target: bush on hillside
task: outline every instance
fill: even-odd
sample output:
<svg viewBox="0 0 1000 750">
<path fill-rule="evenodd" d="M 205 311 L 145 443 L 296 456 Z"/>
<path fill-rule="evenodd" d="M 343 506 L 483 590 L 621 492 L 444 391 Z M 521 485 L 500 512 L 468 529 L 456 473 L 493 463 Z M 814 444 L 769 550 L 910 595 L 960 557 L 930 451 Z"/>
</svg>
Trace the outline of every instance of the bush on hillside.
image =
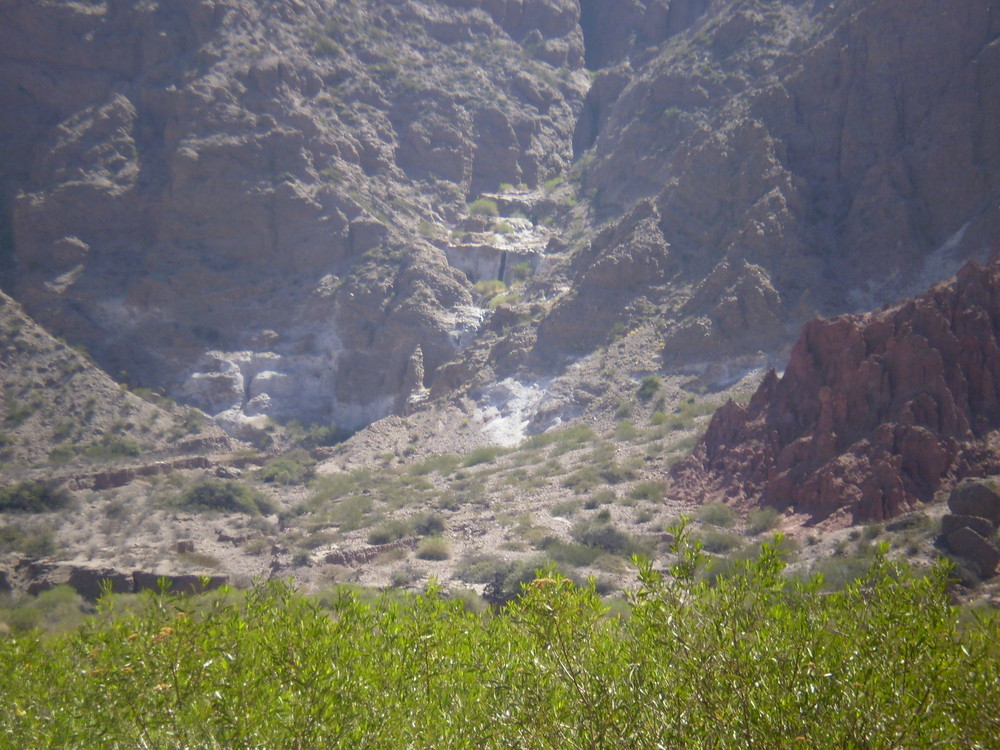
<svg viewBox="0 0 1000 750">
<path fill-rule="evenodd" d="M 209 478 L 197 482 L 183 490 L 178 500 L 179 506 L 187 509 L 196 510 L 244 513 L 251 515 L 268 514 L 275 512 L 275 506 L 263 493 L 238 481 Z"/>
<path fill-rule="evenodd" d="M 9 511 L 18 511 L 34 513 L 48 512 L 66 508 L 72 501 L 72 495 L 66 488 L 52 482 L 32 480 L 26 480 L 4 488 L 0 489 L 0 512 Z"/>
</svg>

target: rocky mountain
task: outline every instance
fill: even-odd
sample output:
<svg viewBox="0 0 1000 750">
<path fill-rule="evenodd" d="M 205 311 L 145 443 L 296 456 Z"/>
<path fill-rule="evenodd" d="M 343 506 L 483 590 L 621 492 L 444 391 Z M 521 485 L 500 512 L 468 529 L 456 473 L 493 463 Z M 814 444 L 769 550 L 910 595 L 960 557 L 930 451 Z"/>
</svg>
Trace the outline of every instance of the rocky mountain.
<svg viewBox="0 0 1000 750">
<path fill-rule="evenodd" d="M 750 368 L 778 361 L 800 323 L 816 315 L 866 309 L 941 279 L 970 257 L 982 258 L 998 234 L 1000 89 L 1000 11 L 982 0 L 852 0 L 832 4 L 798 0 L 337 0 L 184 0 L 180 2 L 12 0 L 0 8 L 0 234 L 3 283 L 39 323 L 87 351 L 106 371 L 209 411 L 232 435 L 258 436 L 269 418 L 359 426 L 457 392 L 484 393 L 503 380 L 560 394 L 532 429 L 580 414 L 572 365 L 593 354 L 625 377 L 661 370 L 704 374 L 707 385 L 730 382 Z M 619 353 L 615 342 L 628 333 L 648 343 L 641 357 Z"/>
<path fill-rule="evenodd" d="M 1000 421 L 1000 263 L 984 267 L 971 262 L 952 279 L 911 300 L 867 314 L 812 321 L 805 326 L 782 376 L 771 370 L 748 404 L 728 403 L 717 412 L 692 456 L 673 468 L 675 492 L 718 498 L 743 507 L 764 503 L 834 525 L 888 520 L 931 501 L 939 489 L 952 487 L 959 479 L 1000 474 L 1000 454 L 997 450 Z M 994 516 L 994 510 L 976 515 Z"/>
<path fill-rule="evenodd" d="M 53 337 L 33 322 L 12 299 L 0 292 L 0 368 L 3 400 L 0 404 L 0 470 L 6 480 L 25 472 L 27 467 L 48 462 L 46 476 L 60 473 L 58 467 L 83 458 L 89 461 L 135 461 L 138 456 L 161 458 L 232 451 L 237 445 L 203 413 L 191 407 L 182 407 L 147 390 L 133 394 L 111 379 L 85 355 Z"/>
</svg>

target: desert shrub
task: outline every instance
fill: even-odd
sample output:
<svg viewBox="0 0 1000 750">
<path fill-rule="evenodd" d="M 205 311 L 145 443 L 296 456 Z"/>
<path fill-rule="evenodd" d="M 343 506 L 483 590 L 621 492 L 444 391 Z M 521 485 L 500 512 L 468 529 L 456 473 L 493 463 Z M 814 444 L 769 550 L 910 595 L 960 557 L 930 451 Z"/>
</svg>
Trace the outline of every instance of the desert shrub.
<svg viewBox="0 0 1000 750">
<path fill-rule="evenodd" d="M 697 515 L 699 521 L 708 524 L 724 528 L 728 528 L 734 525 L 736 521 L 736 514 L 734 510 L 723 503 L 718 502 L 705 505 L 700 509 Z"/>
<path fill-rule="evenodd" d="M 18 552 L 31 557 L 46 557 L 54 554 L 57 548 L 53 531 L 48 528 L 34 528 L 24 529 L 16 525 L 0 526 L 0 553 L 13 552 Z"/>
<path fill-rule="evenodd" d="M 450 475 L 461 464 L 462 460 L 459 456 L 444 454 L 446 455 L 432 455 L 410 466 L 408 470 L 410 474 L 417 476 L 423 476 L 432 473 L 437 473 L 442 477 Z"/>
<path fill-rule="evenodd" d="M 554 504 L 549 508 L 549 512 L 552 516 L 568 518 L 574 515 L 581 509 L 582 505 L 581 501 L 571 500 Z"/>
<path fill-rule="evenodd" d="M 625 420 L 632 416 L 635 405 L 631 400 L 621 397 L 617 397 L 614 403 L 615 409 L 614 414 L 617 420 Z"/>
<path fill-rule="evenodd" d="M 522 450 L 533 450 L 555 445 L 559 446 L 562 453 L 591 444 L 597 439 L 597 435 L 590 426 L 582 424 L 562 429 L 552 429 L 526 438 L 520 445 Z"/>
<path fill-rule="evenodd" d="M 562 564 L 573 566 L 586 566 L 591 564 L 599 557 L 606 554 L 602 548 L 579 543 L 567 542 L 550 536 L 541 546 L 550 559 Z"/>
<path fill-rule="evenodd" d="M 619 441 L 626 441 L 633 440 L 639 436 L 639 433 L 636 427 L 625 418 L 617 423 L 613 434 L 615 439 Z"/>
<path fill-rule="evenodd" d="M 750 511 L 747 517 L 747 532 L 753 535 L 776 529 L 780 524 L 781 515 L 776 509 L 770 506 L 763 506 Z"/>
<path fill-rule="evenodd" d="M 592 510 L 596 509 L 602 505 L 611 504 L 617 499 L 617 495 L 614 490 L 608 489 L 597 491 L 584 502 L 584 509 L 588 510 Z"/>
<path fill-rule="evenodd" d="M 4 488 L 0 489 L 0 512 L 11 511 L 18 511 L 34 513 L 48 512 L 63 509 L 70 505 L 72 501 L 72 495 L 66 488 L 49 481 L 25 480 Z"/>
<path fill-rule="evenodd" d="M 367 539 L 368 543 L 374 545 L 388 544 L 403 538 L 408 534 L 409 530 L 408 525 L 404 522 L 400 520 L 390 520 L 382 523 L 372 529 L 369 533 Z"/>
<path fill-rule="evenodd" d="M 312 478 L 315 461 L 304 451 L 298 450 L 283 456 L 271 459 L 257 472 L 257 476 L 261 481 L 283 485 L 292 485 L 301 484 Z"/>
<path fill-rule="evenodd" d="M 275 512 L 275 506 L 263 493 L 236 480 L 208 478 L 194 483 L 182 491 L 177 501 L 179 507 L 194 510 L 246 513 L 251 515 L 268 514 Z"/>
<path fill-rule="evenodd" d="M 497 446 L 482 446 L 471 451 L 467 454 L 462 461 L 462 466 L 467 467 L 477 466 L 481 464 L 494 462 L 499 456 L 503 454 L 503 449 Z"/>
<path fill-rule="evenodd" d="M 493 232 L 501 234 L 508 234 L 514 231 L 513 226 L 509 222 L 505 221 L 499 221 L 493 225 L 492 230 Z"/>
<path fill-rule="evenodd" d="M 873 523 L 864 527 L 863 534 L 863 539 L 870 540 L 877 538 L 883 530 L 883 526 L 877 523 Z"/>
<path fill-rule="evenodd" d="M 599 471 L 595 466 L 588 464 L 568 475 L 562 482 L 563 486 L 574 491 L 575 493 L 580 494 L 584 493 L 597 486 L 603 484 Z"/>
<path fill-rule="evenodd" d="M 123 436 L 107 433 L 98 441 L 92 443 L 83 449 L 82 454 L 85 458 L 97 461 L 126 457 L 136 457 L 142 454 L 142 446 L 138 441 Z"/>
<path fill-rule="evenodd" d="M 304 425 L 297 420 L 290 420 L 285 426 L 286 435 L 296 445 L 305 450 L 310 450 L 317 447 L 330 446 L 337 444 L 348 437 L 349 433 L 339 428 L 334 424 L 314 424 Z"/>
<path fill-rule="evenodd" d="M 359 495 L 352 495 L 337 501 L 323 514 L 328 521 L 339 528 L 343 533 L 363 528 L 376 522 L 378 518 L 374 511 L 374 503 L 370 497 Z"/>
<path fill-rule="evenodd" d="M 506 291 L 507 287 L 506 283 L 499 279 L 482 279 L 475 282 L 474 287 L 479 294 L 484 298 L 488 299 Z"/>
<path fill-rule="evenodd" d="M 444 531 L 445 525 L 443 517 L 438 514 L 430 512 L 416 514 L 409 519 L 408 524 L 414 534 L 422 536 L 437 535 Z"/>
<path fill-rule="evenodd" d="M 80 454 L 76 446 L 62 444 L 54 447 L 47 456 L 48 460 L 50 464 L 59 465 L 67 463 L 75 459 Z"/>
<path fill-rule="evenodd" d="M 660 377 L 655 375 L 651 375 L 643 378 L 637 392 L 638 398 L 643 401 L 648 401 L 652 399 L 660 389 L 662 385 L 662 381 Z"/>
<path fill-rule="evenodd" d="M 648 481 L 644 481 L 636 484 L 629 493 L 630 497 L 636 500 L 646 500 L 654 502 L 659 502 L 663 499 L 665 488 L 663 482 Z"/>
<path fill-rule="evenodd" d="M 439 561 L 448 559 L 451 555 L 451 546 L 447 539 L 440 536 L 431 536 L 422 540 L 418 546 L 416 552 L 416 556 L 421 559 L 433 561 Z"/>
<path fill-rule="evenodd" d="M 743 539 L 736 535 L 724 531 L 713 529 L 707 529 L 699 534 L 704 549 L 709 552 L 717 554 L 725 554 L 743 546 Z"/>
<path fill-rule="evenodd" d="M 177 558 L 178 562 L 196 569 L 218 569 L 221 564 L 219 559 L 207 553 L 191 552 L 178 553 Z"/>
<path fill-rule="evenodd" d="M 496 201 L 488 198 L 480 198 L 469 204 L 468 209 L 470 215 L 479 216 L 495 217 L 499 216 L 498 206 Z"/>
<path fill-rule="evenodd" d="M 864 576 L 869 569 L 873 561 L 870 548 L 867 548 L 860 553 L 834 555 L 817 561 L 811 568 L 811 574 L 815 576 L 821 576 L 823 588 L 830 591 L 842 589 Z"/>
<path fill-rule="evenodd" d="M 644 552 L 644 546 L 628 533 L 621 530 L 612 522 L 599 518 L 578 521 L 571 529 L 571 537 L 580 544 L 599 549 L 614 554 L 630 556 L 634 554 L 640 554 Z"/>
<path fill-rule="evenodd" d="M 531 261 L 523 261 L 513 265 L 512 274 L 515 281 L 525 281 L 531 276 L 533 272 Z"/>
</svg>

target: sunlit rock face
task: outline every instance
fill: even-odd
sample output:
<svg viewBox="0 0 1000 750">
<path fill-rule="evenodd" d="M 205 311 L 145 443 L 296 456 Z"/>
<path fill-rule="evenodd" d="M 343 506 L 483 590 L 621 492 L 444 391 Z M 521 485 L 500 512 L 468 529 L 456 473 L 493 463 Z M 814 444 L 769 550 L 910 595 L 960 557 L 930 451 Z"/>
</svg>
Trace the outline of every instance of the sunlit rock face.
<svg viewBox="0 0 1000 750">
<path fill-rule="evenodd" d="M 112 376 L 202 405 L 229 425 L 291 419 L 358 425 L 415 407 L 424 391 L 440 396 L 482 378 L 550 376 L 643 323 L 662 328 L 661 367 L 669 371 L 784 352 L 802 323 L 816 316 L 864 310 L 914 293 L 988 252 L 1000 235 L 1000 9 L 978 0 L 851 0 L 833 3 L 683 0 L 267 0 L 48 2 L 9 0 L 0 7 L 0 280 L 45 327 L 85 347 Z M 490 279 L 512 282 L 528 274 L 527 289 L 494 319 L 473 283 Z M 470 215 L 470 204 L 489 193 L 496 201 L 502 222 Z"/>
<path fill-rule="evenodd" d="M 983 267 L 972 262 L 951 280 L 901 304 L 872 313 L 811 322 L 803 329 L 783 376 L 769 375 L 748 405 L 726 404 L 714 417 L 705 436 L 690 459 L 674 468 L 677 492 L 718 494 L 742 506 L 761 502 L 810 514 L 816 520 L 830 519 L 854 522 L 886 520 L 931 500 L 938 489 L 966 476 L 981 476 L 1000 472 L 994 444 L 1000 413 L 1000 264 Z"/>
</svg>

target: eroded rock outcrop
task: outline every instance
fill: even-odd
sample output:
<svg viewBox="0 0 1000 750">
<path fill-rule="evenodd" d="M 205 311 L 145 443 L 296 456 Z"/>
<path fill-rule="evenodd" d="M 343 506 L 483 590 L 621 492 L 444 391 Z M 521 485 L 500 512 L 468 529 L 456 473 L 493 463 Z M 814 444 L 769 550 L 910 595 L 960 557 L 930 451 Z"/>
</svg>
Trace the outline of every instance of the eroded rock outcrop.
<svg viewBox="0 0 1000 750">
<path fill-rule="evenodd" d="M 868 314 L 813 321 L 805 326 L 782 377 L 770 372 L 748 405 L 728 403 L 718 411 L 692 457 L 673 469 L 676 490 L 691 496 L 719 495 L 736 504 L 765 503 L 810 514 L 814 520 L 831 518 L 856 522 L 888 519 L 931 499 L 938 489 L 963 477 L 996 473 L 1000 468 L 995 447 L 1000 420 L 1000 265 L 967 264 L 955 278 L 909 301 Z M 963 506 L 954 512 L 976 515 Z"/>
<path fill-rule="evenodd" d="M 1000 560 L 1000 542 L 997 538 L 997 525 L 1000 521 L 1000 485 L 995 478 L 979 480 L 965 479 L 952 489 L 948 499 L 948 507 L 953 512 L 941 518 L 941 536 L 944 542 L 953 553 L 972 562 L 982 577 L 989 578 L 996 574 Z"/>
<path fill-rule="evenodd" d="M 1000 11 L 978 0 L 958 0 L 945 6 L 935 0 L 849 0 L 837 3 L 689 2 L 587 0 L 582 3 L 588 62 L 604 67 L 587 96 L 576 133 L 577 151 L 593 145 L 583 182 L 601 219 L 620 216 L 640 201 L 652 201 L 674 273 L 669 283 L 695 289 L 698 300 L 678 312 L 665 351 L 667 365 L 719 355 L 777 351 L 803 322 L 814 317 L 866 309 L 918 293 L 993 246 L 1000 233 L 1000 152 L 992 135 L 1000 122 Z M 623 288 L 612 303 L 623 308 L 632 291 Z M 933 59 L 933 74 L 919 73 Z"/>
<path fill-rule="evenodd" d="M 307 0 L 226 0 L 59 2 L 11 1 L 0 12 L 0 278 L 44 327 L 85 346 L 105 369 L 137 383 L 162 388 L 219 415 L 230 433 L 251 435 L 265 417 L 362 425 L 387 414 L 399 399 L 410 354 L 420 345 L 428 375 L 453 356 L 456 310 L 473 305 L 470 282 L 419 236 L 417 224 L 456 221 L 478 194 L 506 183 L 535 185 L 570 166 L 575 115 L 587 84 L 576 0 L 522 0 L 450 3 Z"/>
</svg>

